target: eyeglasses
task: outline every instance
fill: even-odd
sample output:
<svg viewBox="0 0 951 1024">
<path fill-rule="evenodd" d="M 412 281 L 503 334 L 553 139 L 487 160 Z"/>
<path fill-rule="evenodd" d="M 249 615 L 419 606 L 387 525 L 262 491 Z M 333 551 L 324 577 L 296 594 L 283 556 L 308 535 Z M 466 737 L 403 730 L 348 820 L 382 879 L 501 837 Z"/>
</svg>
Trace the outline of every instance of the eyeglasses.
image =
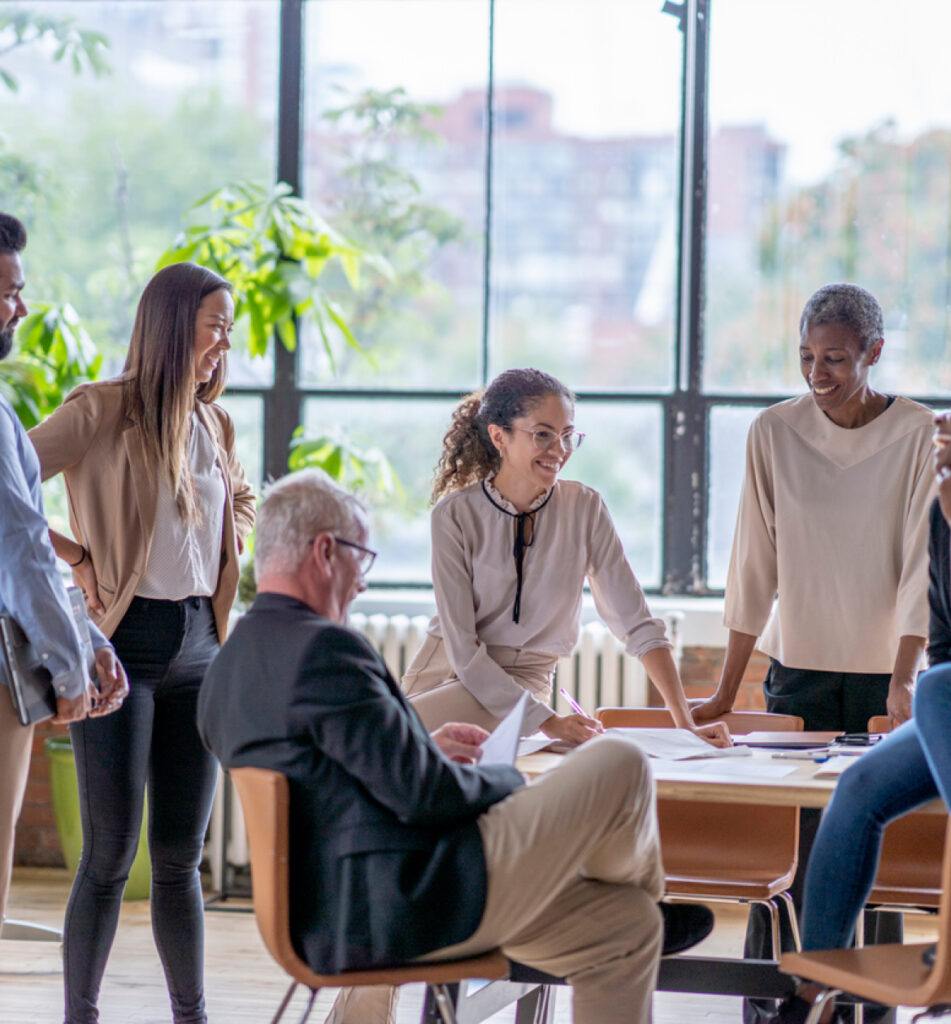
<svg viewBox="0 0 951 1024">
<path fill-rule="evenodd" d="M 358 570 L 362 578 L 366 577 L 369 573 L 377 557 L 377 552 L 364 546 L 359 544 L 334 535 L 334 539 L 338 544 L 352 548 L 361 553 L 358 559 Z"/>
<path fill-rule="evenodd" d="M 559 440 L 564 451 L 571 453 L 580 447 L 586 435 L 579 432 L 568 432 L 560 434 L 548 429 L 541 429 L 533 430 L 526 428 L 513 427 L 512 429 L 520 430 L 531 435 L 536 449 L 540 451 L 545 451 L 552 448 Z"/>
</svg>

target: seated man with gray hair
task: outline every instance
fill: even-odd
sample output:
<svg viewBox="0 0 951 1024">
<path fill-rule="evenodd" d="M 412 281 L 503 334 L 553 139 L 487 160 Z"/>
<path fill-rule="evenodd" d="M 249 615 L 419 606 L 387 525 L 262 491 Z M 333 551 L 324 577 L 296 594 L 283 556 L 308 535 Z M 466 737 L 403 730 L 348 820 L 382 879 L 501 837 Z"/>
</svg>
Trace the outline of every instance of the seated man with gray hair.
<svg viewBox="0 0 951 1024">
<path fill-rule="evenodd" d="M 345 626 L 347 611 L 373 561 L 366 512 L 358 501 L 317 470 L 303 470 L 272 484 L 258 512 L 255 557 L 258 596 L 208 670 L 199 699 L 199 726 L 205 742 L 227 768 L 250 765 L 280 771 L 289 777 L 291 796 L 291 927 L 296 950 L 316 972 L 328 973 L 390 966 L 421 958 L 460 958 L 498 947 L 513 959 L 567 979 L 573 988 L 574 1020 L 582 1024 L 634 1024 L 648 1021 L 665 918 L 670 947 L 686 948 L 709 931 L 711 918 L 705 908 L 657 908 L 664 886 L 651 775 L 643 754 L 621 738 L 600 737 L 566 757 L 562 766 L 527 787 L 514 766 L 476 764 L 486 732 L 471 725 L 448 724 L 429 736 L 380 657 L 364 637 Z"/>
</svg>

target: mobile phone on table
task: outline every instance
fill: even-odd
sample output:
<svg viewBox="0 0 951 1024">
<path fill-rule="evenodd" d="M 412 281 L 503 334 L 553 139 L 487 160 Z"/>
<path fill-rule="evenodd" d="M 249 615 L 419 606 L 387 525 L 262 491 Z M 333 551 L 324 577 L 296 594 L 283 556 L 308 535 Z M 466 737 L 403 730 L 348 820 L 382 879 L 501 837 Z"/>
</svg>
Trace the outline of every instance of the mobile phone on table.
<svg viewBox="0 0 951 1024">
<path fill-rule="evenodd" d="M 857 732 L 853 733 L 845 733 L 840 736 L 834 741 L 836 744 L 848 746 L 870 746 L 877 742 L 880 738 L 880 734 L 870 734 L 867 732 Z"/>
</svg>

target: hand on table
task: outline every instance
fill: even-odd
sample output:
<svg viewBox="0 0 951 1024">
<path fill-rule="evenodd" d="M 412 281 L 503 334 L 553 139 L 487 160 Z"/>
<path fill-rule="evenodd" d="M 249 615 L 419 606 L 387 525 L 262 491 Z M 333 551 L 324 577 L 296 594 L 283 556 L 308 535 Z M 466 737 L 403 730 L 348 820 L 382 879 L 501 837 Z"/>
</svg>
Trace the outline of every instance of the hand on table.
<svg viewBox="0 0 951 1024">
<path fill-rule="evenodd" d="M 445 756 L 455 762 L 466 764 L 476 764 L 482 756 L 481 746 L 490 734 L 479 726 L 464 723 L 447 723 L 431 733 L 431 737 Z"/>
<path fill-rule="evenodd" d="M 715 722 L 708 724 L 698 725 L 692 731 L 703 740 L 715 747 L 720 748 L 732 747 L 733 743 L 728 727 L 722 722 Z M 697 720 L 696 712 L 693 712 L 694 720 Z"/>
<path fill-rule="evenodd" d="M 572 747 L 577 746 L 591 739 L 604 731 L 604 727 L 599 721 L 584 714 L 573 714 L 561 716 L 556 714 L 546 720 L 540 727 L 540 731 L 551 738 Z"/>
<path fill-rule="evenodd" d="M 689 706 L 693 720 L 698 725 L 713 722 L 731 711 L 732 707 L 723 703 L 718 696 L 715 694 L 709 698 L 693 699 L 688 701 Z"/>
<path fill-rule="evenodd" d="M 95 652 L 95 664 L 98 681 L 98 691 L 94 687 L 89 717 L 101 717 L 118 709 L 122 704 L 129 691 L 126 674 L 112 647 L 106 645 Z"/>
</svg>

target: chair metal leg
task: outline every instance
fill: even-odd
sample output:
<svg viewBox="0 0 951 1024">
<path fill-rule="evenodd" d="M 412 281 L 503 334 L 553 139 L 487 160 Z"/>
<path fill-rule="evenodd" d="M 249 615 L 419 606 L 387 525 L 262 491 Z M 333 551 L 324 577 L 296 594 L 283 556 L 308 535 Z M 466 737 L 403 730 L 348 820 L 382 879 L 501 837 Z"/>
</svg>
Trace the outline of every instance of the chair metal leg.
<svg viewBox="0 0 951 1024">
<path fill-rule="evenodd" d="M 455 1005 L 449 990 L 446 985 L 437 985 L 435 984 L 430 986 L 442 1024 L 456 1024 L 456 1020 Z"/>
<path fill-rule="evenodd" d="M 298 986 L 298 982 L 292 982 L 285 995 L 275 1015 L 271 1020 L 271 1024 L 278 1024 L 291 1000 Z"/>
<path fill-rule="evenodd" d="M 553 986 L 541 985 L 532 992 L 519 1000 L 516 1007 L 515 1024 L 551 1024 L 554 1012 L 555 990 Z"/>
<path fill-rule="evenodd" d="M 770 917 L 772 959 L 778 962 L 781 956 L 781 945 L 780 922 L 778 906 L 774 899 L 767 899 L 763 900 L 751 900 L 750 902 L 764 907 L 768 910 Z"/>
<path fill-rule="evenodd" d="M 830 1000 L 834 1000 L 840 993 L 840 990 L 834 989 L 828 989 L 819 996 L 814 1003 L 806 1019 L 805 1024 L 819 1024 L 821 1016 L 826 1006 Z"/>
<path fill-rule="evenodd" d="M 863 907 L 859 912 L 856 920 L 853 947 L 859 949 L 864 947 L 865 921 L 865 911 Z"/>
<path fill-rule="evenodd" d="M 779 894 L 779 897 L 783 902 L 786 908 L 795 949 L 796 952 L 802 952 L 801 937 L 798 922 L 798 917 L 793 899 L 788 891 Z"/>
<path fill-rule="evenodd" d="M 317 998 L 318 989 L 311 989 L 309 999 L 303 1014 L 297 1024 L 306 1024 L 306 1023 L 310 1016 Z"/>
</svg>

